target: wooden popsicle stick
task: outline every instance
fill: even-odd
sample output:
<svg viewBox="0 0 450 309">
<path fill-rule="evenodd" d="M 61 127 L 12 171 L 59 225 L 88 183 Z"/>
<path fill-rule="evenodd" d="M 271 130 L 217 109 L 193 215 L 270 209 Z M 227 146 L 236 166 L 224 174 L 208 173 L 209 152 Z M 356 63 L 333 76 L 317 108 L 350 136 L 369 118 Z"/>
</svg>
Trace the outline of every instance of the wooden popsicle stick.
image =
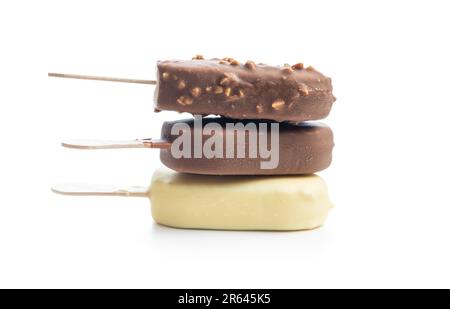
<svg viewBox="0 0 450 309">
<path fill-rule="evenodd" d="M 137 186 L 125 186 L 103 185 L 77 184 L 58 184 L 50 189 L 55 193 L 63 195 L 82 196 L 113 196 L 136 197 L 149 197 L 149 193 L 148 188 Z"/>
<path fill-rule="evenodd" d="M 49 72 L 48 75 L 50 77 L 66 78 L 79 79 L 87 80 L 106 81 L 115 82 L 134 83 L 143 84 L 156 85 L 158 81 L 154 80 L 149 80 L 135 79 L 123 78 L 111 77 L 97 76 L 83 75 L 73 74 L 57 73 Z"/>
<path fill-rule="evenodd" d="M 168 149 L 171 147 L 171 143 L 167 141 L 163 140 L 155 139 L 138 139 L 134 140 L 117 141 L 101 140 L 76 140 L 63 142 L 61 146 L 68 148 L 88 150 L 103 149 L 112 149 L 135 148 L 151 148 Z"/>
</svg>

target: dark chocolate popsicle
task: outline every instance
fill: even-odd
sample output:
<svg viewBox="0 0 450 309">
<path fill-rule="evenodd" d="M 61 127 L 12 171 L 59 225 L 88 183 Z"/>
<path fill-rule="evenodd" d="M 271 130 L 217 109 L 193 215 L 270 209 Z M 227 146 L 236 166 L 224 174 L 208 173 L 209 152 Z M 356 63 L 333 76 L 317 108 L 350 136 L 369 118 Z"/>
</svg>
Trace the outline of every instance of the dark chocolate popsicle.
<svg viewBox="0 0 450 309">
<path fill-rule="evenodd" d="M 242 64 L 231 58 L 205 60 L 200 56 L 190 60 L 181 60 L 161 61 L 157 62 L 157 84 L 155 92 L 155 110 L 169 110 L 204 115 L 219 115 L 236 119 L 262 119 L 298 122 L 325 118 L 329 113 L 335 98 L 332 93 L 331 79 L 325 76 L 311 67 L 304 68 L 301 63 L 291 66 L 275 67 L 248 61 Z"/>
<path fill-rule="evenodd" d="M 214 175 L 270 175 L 311 174 L 322 170 L 328 167 L 332 161 L 333 134 L 330 128 L 322 123 L 306 122 L 299 124 L 281 123 L 269 121 L 247 120 L 240 121 L 224 118 L 202 118 L 201 123 L 193 119 L 168 122 L 163 123 L 161 138 L 171 144 L 171 148 L 161 149 L 160 158 L 163 164 L 178 172 Z"/>
</svg>

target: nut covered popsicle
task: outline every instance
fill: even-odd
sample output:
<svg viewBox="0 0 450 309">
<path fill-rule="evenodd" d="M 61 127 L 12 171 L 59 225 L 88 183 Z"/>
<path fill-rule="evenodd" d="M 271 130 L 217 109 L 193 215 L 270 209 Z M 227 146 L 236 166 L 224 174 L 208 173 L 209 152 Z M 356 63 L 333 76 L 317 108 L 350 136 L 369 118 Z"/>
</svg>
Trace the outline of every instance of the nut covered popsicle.
<svg viewBox="0 0 450 309">
<path fill-rule="evenodd" d="M 238 119 L 263 119 L 298 122 L 325 118 L 329 113 L 335 98 L 332 93 L 331 79 L 311 67 L 304 68 L 301 63 L 291 66 L 276 67 L 252 62 L 241 63 L 231 58 L 205 60 L 200 55 L 192 60 L 181 60 L 159 61 L 157 65 L 157 81 L 155 93 L 155 110 L 169 110 L 206 115 L 213 114 Z"/>
</svg>

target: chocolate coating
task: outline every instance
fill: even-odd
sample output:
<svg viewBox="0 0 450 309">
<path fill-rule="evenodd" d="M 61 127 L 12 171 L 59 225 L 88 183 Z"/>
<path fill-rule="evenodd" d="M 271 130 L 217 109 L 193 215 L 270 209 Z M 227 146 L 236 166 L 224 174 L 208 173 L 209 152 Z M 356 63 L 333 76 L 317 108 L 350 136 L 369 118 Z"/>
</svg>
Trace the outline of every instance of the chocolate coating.
<svg viewBox="0 0 450 309">
<path fill-rule="evenodd" d="M 301 174 L 311 174 L 322 170 L 328 167 L 332 161 L 333 134 L 330 128 L 322 123 L 306 122 L 298 124 L 278 123 L 279 127 L 279 159 L 278 166 L 273 169 L 261 169 L 261 162 L 267 161 L 267 157 L 263 158 L 258 154 L 256 158 L 251 158 L 247 155 L 243 158 L 214 158 L 208 159 L 204 157 L 195 159 L 193 153 L 194 144 L 192 136 L 200 129 L 194 126 L 194 119 L 163 123 L 161 139 L 172 142 L 180 136 L 171 134 L 172 127 L 178 123 L 184 123 L 188 125 L 188 134 L 191 134 L 191 158 L 174 158 L 170 149 L 160 151 L 160 159 L 164 165 L 178 172 L 197 174 L 220 175 L 278 175 Z M 203 118 L 203 128 L 207 123 L 216 122 L 223 128 L 227 127 L 225 123 L 236 123 L 236 120 L 224 118 Z M 260 123 L 267 123 L 268 146 L 271 147 L 271 125 L 274 121 L 242 120 L 241 124 L 255 123 L 258 129 Z M 237 144 L 236 133 L 223 130 L 219 130 L 213 134 L 221 134 L 223 138 L 223 149 L 226 149 L 226 141 L 233 133 L 235 148 Z M 205 144 L 205 140 L 212 136 L 205 134 L 201 128 L 202 143 Z M 246 134 L 245 143 L 245 149 L 249 148 L 249 141 L 248 134 Z"/>
<path fill-rule="evenodd" d="M 155 91 L 155 108 L 159 110 L 169 110 L 204 115 L 214 114 L 236 119 L 265 119 L 279 121 L 289 121 L 298 122 L 325 118 L 329 113 L 335 99 L 332 93 L 331 79 L 325 76 L 311 67 L 305 68 L 300 63 L 293 66 L 275 67 L 248 61 L 242 64 L 231 58 L 205 60 L 198 56 L 191 60 L 158 61 L 157 66 L 157 87 Z"/>
</svg>

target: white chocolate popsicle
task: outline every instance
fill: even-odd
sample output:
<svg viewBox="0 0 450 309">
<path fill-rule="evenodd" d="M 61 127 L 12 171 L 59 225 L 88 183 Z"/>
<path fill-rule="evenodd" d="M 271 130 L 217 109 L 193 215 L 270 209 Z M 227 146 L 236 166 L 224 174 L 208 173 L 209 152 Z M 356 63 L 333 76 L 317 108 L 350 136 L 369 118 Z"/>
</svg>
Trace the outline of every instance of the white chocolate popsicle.
<svg viewBox="0 0 450 309">
<path fill-rule="evenodd" d="M 325 221 L 329 211 L 333 206 L 329 199 L 325 181 L 317 175 L 299 176 L 217 176 L 184 174 L 175 172 L 168 169 L 159 169 L 154 173 L 150 189 L 151 209 L 154 220 L 159 224 L 179 228 L 231 230 L 258 230 L 277 231 L 306 230 L 320 227 Z"/>
<path fill-rule="evenodd" d="M 157 223 L 176 228 L 230 230 L 253 230 L 276 231 L 309 230 L 321 226 L 325 221 L 329 211 L 333 206 L 329 199 L 325 181 L 317 175 L 293 176 L 220 176 L 185 174 L 164 168 L 156 170 L 153 175 L 150 188 L 142 187 L 131 187 L 67 184 L 60 185 L 53 187 L 53 191 L 60 194 L 81 196 L 92 195 L 139 197 L 150 197 L 152 216 Z"/>
</svg>

